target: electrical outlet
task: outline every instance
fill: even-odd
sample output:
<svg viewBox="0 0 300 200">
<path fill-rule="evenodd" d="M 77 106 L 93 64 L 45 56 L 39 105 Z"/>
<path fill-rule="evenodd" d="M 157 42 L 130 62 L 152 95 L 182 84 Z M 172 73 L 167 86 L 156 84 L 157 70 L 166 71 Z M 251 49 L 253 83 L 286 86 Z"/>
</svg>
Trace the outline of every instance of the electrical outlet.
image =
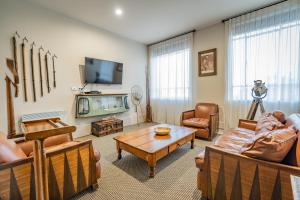
<svg viewBox="0 0 300 200">
<path fill-rule="evenodd" d="M 75 86 L 74 86 L 72 87 L 71 88 L 72 91 L 77 91 L 79 89 Z"/>
</svg>

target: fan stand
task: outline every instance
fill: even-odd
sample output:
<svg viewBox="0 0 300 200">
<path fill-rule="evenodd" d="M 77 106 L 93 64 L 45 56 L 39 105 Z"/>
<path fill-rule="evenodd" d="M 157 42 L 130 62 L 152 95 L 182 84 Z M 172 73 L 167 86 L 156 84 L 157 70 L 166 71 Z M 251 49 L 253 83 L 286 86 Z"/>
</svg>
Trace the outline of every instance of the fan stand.
<svg viewBox="0 0 300 200">
<path fill-rule="evenodd" d="M 135 105 L 135 109 L 137 120 L 137 124 L 139 127 L 139 120 L 138 109 L 138 105 Z"/>
</svg>

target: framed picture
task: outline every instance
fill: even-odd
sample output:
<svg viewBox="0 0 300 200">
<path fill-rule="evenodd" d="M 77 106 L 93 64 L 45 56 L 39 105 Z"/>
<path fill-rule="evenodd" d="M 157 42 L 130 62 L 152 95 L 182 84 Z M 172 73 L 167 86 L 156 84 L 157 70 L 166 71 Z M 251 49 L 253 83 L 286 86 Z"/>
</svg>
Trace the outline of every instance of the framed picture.
<svg viewBox="0 0 300 200">
<path fill-rule="evenodd" d="M 208 50 L 199 52 L 198 55 L 198 67 L 199 77 L 216 75 L 217 73 L 217 50 L 216 48 Z"/>
</svg>

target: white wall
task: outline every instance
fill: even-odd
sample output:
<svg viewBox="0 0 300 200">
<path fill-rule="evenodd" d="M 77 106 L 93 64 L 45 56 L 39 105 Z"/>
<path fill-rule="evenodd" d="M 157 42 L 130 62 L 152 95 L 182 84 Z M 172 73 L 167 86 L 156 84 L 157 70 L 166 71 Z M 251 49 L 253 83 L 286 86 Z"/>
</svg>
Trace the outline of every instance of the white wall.
<svg viewBox="0 0 300 200">
<path fill-rule="evenodd" d="M 193 73 L 194 99 L 194 103 L 201 102 L 210 102 L 217 103 L 220 107 L 220 128 L 224 128 L 224 116 L 223 112 L 224 108 L 225 83 L 224 77 L 224 68 L 225 36 L 224 23 L 219 23 L 215 25 L 205 29 L 196 31 L 194 37 L 194 59 L 193 68 L 194 72 Z M 214 49 L 212 48 L 217 48 L 217 75 L 204 77 L 198 77 L 198 52 L 210 49 Z"/>
<path fill-rule="evenodd" d="M 0 0 L 0 25 L 1 29 L 0 34 L 0 99 L 1 104 L 0 121 L 0 131 L 7 132 L 6 98 L 5 87 L 5 74 L 11 75 L 6 66 L 6 58 L 13 58 L 12 47 L 10 40 L 13 34 L 17 29 L 22 37 L 27 36 L 30 42 L 35 41 L 38 46 L 43 45 L 44 49 L 55 53 L 59 57 L 56 61 L 57 77 L 57 88 L 52 90 L 50 94 L 46 94 L 46 87 L 44 81 L 44 98 L 40 97 L 37 53 L 35 53 L 35 73 L 37 93 L 37 102 L 33 103 L 30 77 L 29 58 L 29 45 L 27 45 L 27 65 L 28 91 L 29 103 L 24 103 L 23 87 L 20 83 L 20 97 L 14 99 L 16 121 L 16 125 L 19 127 L 20 116 L 24 114 L 52 111 L 66 111 L 65 119 L 68 123 L 76 125 L 78 129 L 75 136 L 89 135 L 90 129 L 89 123 L 100 118 L 80 119 L 75 119 L 74 115 L 75 111 L 75 99 L 70 87 L 74 86 L 81 87 L 81 80 L 80 76 L 79 65 L 83 65 L 85 56 L 115 61 L 124 63 L 123 85 L 113 86 L 92 86 L 91 89 L 99 89 L 104 93 L 116 92 L 117 93 L 129 93 L 132 86 L 136 84 L 142 86 L 145 92 L 145 69 L 147 58 L 146 46 L 142 44 L 118 36 L 112 33 L 85 24 L 22 0 Z M 124 120 L 125 125 L 136 123 L 136 116 L 133 108 L 128 112 L 117 116 Z M 20 80 L 22 80 L 21 69 L 19 70 Z M 22 67 L 20 58 L 19 60 L 19 68 Z M 21 44 L 21 39 L 19 39 L 17 44 Z M 50 76 L 50 81 L 52 80 L 52 76 Z"/>
</svg>

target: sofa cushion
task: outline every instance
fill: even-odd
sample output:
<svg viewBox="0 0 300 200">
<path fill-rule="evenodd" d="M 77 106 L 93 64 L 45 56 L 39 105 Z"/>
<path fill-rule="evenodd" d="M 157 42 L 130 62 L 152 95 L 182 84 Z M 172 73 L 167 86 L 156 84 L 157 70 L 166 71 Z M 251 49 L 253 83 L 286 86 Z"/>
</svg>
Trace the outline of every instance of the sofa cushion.
<svg viewBox="0 0 300 200">
<path fill-rule="evenodd" d="M 274 117 L 272 113 L 265 113 L 258 119 L 256 127 L 256 133 L 261 133 L 267 131 L 271 131 L 275 129 L 282 128 L 285 126 L 275 117 Z"/>
<path fill-rule="evenodd" d="M 267 132 L 262 133 L 256 136 L 256 140 L 254 142 L 249 148 L 242 152 L 242 154 L 251 157 L 270 161 L 281 162 L 286 156 L 294 144 L 297 138 L 296 132 L 293 128 L 289 128 L 279 129 Z"/>
<path fill-rule="evenodd" d="M 300 131 L 300 114 L 298 113 L 293 113 L 295 114 L 291 114 L 287 119 L 286 122 L 286 126 L 293 126 L 296 130 L 297 132 Z"/>
<path fill-rule="evenodd" d="M 14 161 L 22 159 L 27 158 L 27 157 L 23 151 L 17 146 L 15 142 L 6 138 L 6 135 L 0 133 L 0 163 L 5 163 Z"/>
<path fill-rule="evenodd" d="M 213 146 L 220 148 L 221 148 L 226 151 L 234 153 L 240 153 L 251 146 L 255 140 L 255 132 L 251 130 L 242 128 L 232 128 L 224 131 L 223 134 L 218 137 L 214 142 Z"/>
<path fill-rule="evenodd" d="M 192 118 L 184 120 L 183 121 L 183 125 L 188 126 L 200 128 L 208 128 L 209 124 L 209 120 L 208 119 L 200 118 Z"/>
</svg>

